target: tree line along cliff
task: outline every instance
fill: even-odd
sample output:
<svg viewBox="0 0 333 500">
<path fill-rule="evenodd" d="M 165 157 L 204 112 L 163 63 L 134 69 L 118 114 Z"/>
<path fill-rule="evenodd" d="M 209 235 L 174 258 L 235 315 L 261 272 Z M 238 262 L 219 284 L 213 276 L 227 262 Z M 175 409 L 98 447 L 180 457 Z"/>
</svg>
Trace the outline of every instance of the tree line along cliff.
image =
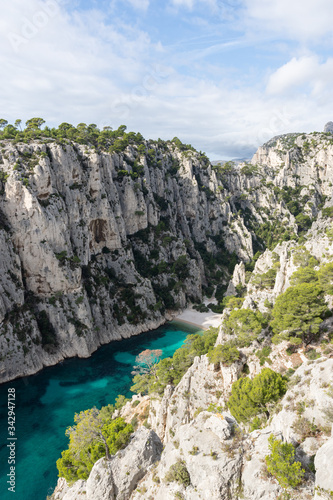
<svg viewBox="0 0 333 500">
<path fill-rule="evenodd" d="M 108 127 L 101 131 L 95 126 L 62 124 L 58 129 L 42 129 L 43 119 L 28 120 L 26 129 L 1 123 L 3 130 L 0 137 L 1 218 L 0 243 L 1 254 L 0 311 L 1 382 L 29 374 L 69 356 L 88 356 L 101 344 L 123 337 L 127 337 L 158 326 L 189 303 L 200 303 L 205 295 L 214 293 L 221 304 L 235 265 L 242 261 L 250 274 L 258 255 L 281 240 L 299 240 L 319 214 L 330 215 L 329 197 L 332 174 L 332 134 L 291 134 L 277 138 L 260 148 L 250 163 L 212 166 L 205 155 L 175 138 L 170 141 L 150 141 L 121 127 L 115 131 Z"/>
</svg>

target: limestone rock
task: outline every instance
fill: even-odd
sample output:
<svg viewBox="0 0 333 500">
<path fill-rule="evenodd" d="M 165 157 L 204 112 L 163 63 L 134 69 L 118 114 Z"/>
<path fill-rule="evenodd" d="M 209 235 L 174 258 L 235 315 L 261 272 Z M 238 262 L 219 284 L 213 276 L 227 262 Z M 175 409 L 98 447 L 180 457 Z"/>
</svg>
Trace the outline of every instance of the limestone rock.
<svg viewBox="0 0 333 500">
<path fill-rule="evenodd" d="M 216 241 L 223 236 L 224 246 L 246 261 L 252 256 L 252 237 L 240 218 L 235 221 L 235 230 L 231 231 L 225 223 L 229 216 L 229 208 L 222 198 L 215 172 L 209 166 L 204 168 L 199 154 L 193 151 L 187 157 L 170 145 L 163 148 L 147 143 L 155 152 L 159 167 L 150 163 L 145 155 L 138 155 L 137 146 L 130 146 L 120 154 L 98 153 L 89 146 L 69 143 L 61 145 L 52 140 L 48 143 L 38 140 L 25 144 L 6 140 L 3 144 L 0 160 L 2 169 L 8 176 L 0 202 L 0 346 L 2 351 L 0 382 L 34 373 L 44 366 L 51 365 L 71 356 L 87 357 L 102 344 L 121 338 L 126 338 L 160 326 L 170 315 L 169 311 L 161 312 L 161 299 L 156 290 L 170 288 L 169 304 L 175 303 L 173 311 L 185 308 L 189 301 L 202 300 L 202 285 L 207 283 L 206 271 L 200 254 L 193 243 L 199 241 L 208 252 L 217 253 Z M 51 344 L 47 345 L 39 315 L 46 313 L 53 336 Z M 149 278 L 140 274 L 142 262 L 157 269 L 167 263 L 165 270 Z M 186 257 L 187 272 L 176 277 L 173 268 L 177 260 Z M 21 324 L 27 326 L 27 332 L 20 334 L 13 323 L 13 310 Z M 135 176 L 132 170 L 135 161 L 144 167 L 142 176 Z M 136 310 L 135 315 L 129 305 L 128 295 L 132 296 Z M 170 176 L 170 170 L 177 163 L 177 178 Z M 174 278 L 183 285 L 171 287 Z M 29 169 L 29 182 L 22 180 Z M 213 236 L 207 239 L 207 231 Z"/>
<path fill-rule="evenodd" d="M 85 500 L 126 500 L 130 498 L 132 492 L 151 466 L 160 459 L 162 448 L 162 444 L 156 433 L 141 426 L 134 434 L 130 442 L 124 450 L 121 450 L 109 460 L 103 458 L 97 461 L 93 467 L 87 481 L 82 480 L 75 482 L 73 486 L 69 487 L 64 479 L 60 478 L 56 489 L 54 495 L 55 500 L 76 500 L 79 498 Z"/>
<path fill-rule="evenodd" d="M 297 408 L 303 406 L 302 413 L 302 418 L 308 422 L 326 428 L 329 423 L 329 419 L 324 410 L 332 405 L 332 399 L 327 392 L 327 388 L 332 381 L 333 367 L 333 359 L 326 359 L 321 358 L 312 363 L 303 363 L 294 374 L 291 380 L 295 382 L 295 386 L 290 389 L 281 401 L 281 409 L 277 414 L 273 416 L 270 426 L 273 431 L 282 434 L 285 440 L 297 443 L 302 443 L 301 434 L 304 429 L 304 423 L 295 427 L 298 419 Z"/>
<path fill-rule="evenodd" d="M 324 444 L 318 451 L 315 457 L 315 462 L 316 476 L 315 484 L 316 488 L 320 488 L 316 492 L 315 498 L 323 498 L 319 491 L 324 490 L 328 493 L 333 491 L 333 477 L 332 473 L 333 455 L 333 438 L 332 438 Z"/>
<path fill-rule="evenodd" d="M 233 443 L 233 421 L 223 415 L 215 415 L 208 412 L 202 412 L 190 423 L 177 427 L 173 440 L 167 443 L 159 463 L 152 473 L 147 475 L 139 486 L 140 491 L 144 490 L 148 499 L 151 495 L 156 500 L 173 498 L 177 491 L 183 494 L 186 499 L 196 500 L 200 499 L 226 500 L 237 491 L 240 477 L 242 450 Z M 190 477 L 190 485 L 185 487 L 176 482 L 166 483 L 164 479 L 171 466 L 178 461 L 182 459 Z M 141 497 L 139 492 L 134 492 L 131 499 L 137 500 Z"/>
<path fill-rule="evenodd" d="M 282 491 L 281 487 L 275 482 L 266 481 L 263 474 L 264 465 L 263 460 L 265 456 L 269 454 L 268 439 L 271 433 L 263 431 L 262 432 L 256 431 L 251 434 L 251 444 L 246 456 L 242 472 L 242 486 L 244 498 L 251 500 L 275 500 Z"/>
<path fill-rule="evenodd" d="M 324 128 L 324 132 L 327 133 L 333 133 L 333 122 L 331 121 L 330 121 L 326 123 Z"/>
</svg>

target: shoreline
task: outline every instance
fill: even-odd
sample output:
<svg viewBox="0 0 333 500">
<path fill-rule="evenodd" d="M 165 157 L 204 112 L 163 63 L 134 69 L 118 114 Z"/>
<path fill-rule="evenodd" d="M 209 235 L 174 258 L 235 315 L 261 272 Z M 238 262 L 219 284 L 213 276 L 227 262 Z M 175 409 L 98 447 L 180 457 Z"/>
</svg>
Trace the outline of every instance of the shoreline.
<svg viewBox="0 0 333 500">
<path fill-rule="evenodd" d="M 173 318 L 173 321 L 183 322 L 191 325 L 199 327 L 203 330 L 207 330 L 211 326 L 216 328 L 220 326 L 222 322 L 222 314 L 216 313 L 212 311 L 202 313 L 190 308 L 186 308 L 182 313 L 177 316 Z"/>
<path fill-rule="evenodd" d="M 58 358 L 54 359 L 47 363 L 43 362 L 36 370 L 32 369 L 20 374 L 14 374 L 14 376 L 4 377 L 0 381 L 0 387 L 15 380 L 32 377 L 43 370 L 61 363 L 66 360 L 75 358 L 84 359 L 91 357 L 98 349 L 105 345 L 123 340 L 158 328 L 168 322 L 177 322 L 187 324 L 196 327 L 202 331 L 206 330 L 210 327 L 219 327 L 222 321 L 222 314 L 215 313 L 211 311 L 203 313 L 189 307 L 188 307 L 179 314 L 173 317 L 170 315 L 166 315 L 153 325 L 146 325 L 141 324 L 137 326 L 135 333 L 132 331 L 130 335 L 121 335 L 121 332 L 117 332 L 118 334 L 116 337 L 103 342 L 99 340 L 96 344 L 93 349 L 91 349 L 88 355 L 80 356 L 78 353 L 67 356 L 60 352 Z"/>
<path fill-rule="evenodd" d="M 170 322 L 171 323 L 177 323 L 186 324 L 191 326 L 196 327 L 202 330 L 207 330 L 208 328 L 203 326 L 196 323 L 195 323 L 181 319 L 177 318 L 173 318 Z"/>
</svg>

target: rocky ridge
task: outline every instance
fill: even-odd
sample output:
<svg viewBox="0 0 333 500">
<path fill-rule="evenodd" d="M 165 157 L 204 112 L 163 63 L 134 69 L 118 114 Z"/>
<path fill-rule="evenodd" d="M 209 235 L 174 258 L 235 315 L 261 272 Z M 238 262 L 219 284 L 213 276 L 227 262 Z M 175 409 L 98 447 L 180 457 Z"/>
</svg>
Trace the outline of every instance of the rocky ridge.
<svg viewBox="0 0 333 500">
<path fill-rule="evenodd" d="M 211 364 L 206 356 L 197 357 L 176 387 L 168 385 L 162 396 L 135 396 L 119 412 L 128 422 L 149 410 L 146 424 L 158 435 L 164 445 L 160 459 L 149 467 L 147 472 L 128 497 L 132 500 L 151 499 L 245 499 L 250 500 L 286 498 L 303 500 L 315 498 L 331 499 L 333 488 L 331 471 L 333 439 L 332 435 L 333 411 L 333 349 L 331 345 L 332 315 L 322 321 L 319 339 L 310 345 L 288 351 L 289 343 L 285 341 L 277 345 L 270 344 L 270 333 L 265 331 L 248 347 L 242 348 L 239 360 L 227 367 L 223 363 Z M 243 214 L 244 223 L 252 234 L 253 246 L 262 244 L 266 235 L 259 230 L 270 220 L 287 228 L 277 246 L 272 239 L 270 246 L 257 260 L 251 273 L 245 259 L 235 267 L 227 292 L 231 295 L 242 295 L 244 300 L 239 307 L 266 313 L 280 295 L 290 287 L 292 274 L 301 267 L 295 255 L 311 255 L 318 260 L 314 269 L 333 261 L 333 254 L 331 181 L 333 177 L 333 152 L 331 134 L 292 134 L 274 139 L 258 150 L 251 164 L 238 167 L 229 166 L 218 175 L 224 188 L 229 190 L 228 199 L 232 213 Z M 233 382 L 246 373 L 253 379 L 266 366 L 289 376 L 288 390 L 281 400 L 270 409 L 269 420 L 258 429 L 251 432 L 247 426 L 239 425 L 228 411 L 226 403 Z M 270 435 L 294 444 L 297 458 L 305 469 L 305 480 L 298 488 L 286 492 L 264 467 L 265 456 L 269 454 L 268 439 Z M 60 479 L 57 500 L 74 500 L 76 486 L 62 488 Z M 225 343 L 229 338 L 222 321 L 216 345 Z M 262 359 L 257 353 L 264 346 L 270 346 L 270 352 Z M 183 480 L 173 478 L 169 471 L 175 471 L 175 465 Z M 311 224 L 305 225 L 300 213 L 308 215 Z M 300 234 L 298 240 L 290 240 L 291 232 Z M 332 310 L 331 296 L 325 296 L 328 306 Z M 229 310 L 225 309 L 223 318 L 227 319 Z M 282 187 L 290 196 L 285 199 Z M 246 192 L 247 199 L 239 197 Z M 65 490 L 68 497 L 61 496 Z M 265 207 L 272 212 L 266 214 Z M 94 497 L 82 496 L 90 500 Z M 115 495 L 109 498 L 122 498 Z"/>
<path fill-rule="evenodd" d="M 84 145 L 36 140 L 27 144 L 3 140 L 0 159 L 2 186 L 0 201 L 1 220 L 0 245 L 2 271 L 0 285 L 0 341 L 1 355 L 0 382 L 34 373 L 43 367 L 71 356 L 87 357 L 101 344 L 156 328 L 175 312 L 184 308 L 189 301 L 200 301 L 210 272 L 202 260 L 217 256 L 218 262 L 213 262 L 214 270 L 220 269 L 220 279 L 227 279 L 228 273 L 223 258 L 233 251 L 242 259 L 249 260 L 252 256 L 252 239 L 241 218 L 237 217 L 233 231 L 228 226 L 233 215 L 223 193 L 218 188 L 219 182 L 207 158 L 195 152 L 182 153 L 173 143 L 153 144 L 146 142 L 145 153 L 139 153 L 136 145 L 129 145 L 123 153 L 106 153 Z"/>
<path fill-rule="evenodd" d="M 2 271 L 0 281 L 0 343 L 1 353 L 0 382 L 20 376 L 30 374 L 70 356 L 88 356 L 101 344 L 155 328 L 191 302 L 201 301 L 204 293 L 215 284 L 221 297 L 236 261 L 249 262 L 253 254 L 282 240 L 296 238 L 298 233 L 305 232 L 321 213 L 321 209 L 331 205 L 331 180 L 333 176 L 333 142 L 331 133 L 291 134 L 274 138 L 258 150 L 250 163 L 211 165 L 205 156 L 176 142 L 144 141 L 143 145 L 129 144 L 122 152 L 112 153 L 70 141 L 32 140 L 24 143 L 8 140 L 1 141 L 0 250 Z"/>
</svg>

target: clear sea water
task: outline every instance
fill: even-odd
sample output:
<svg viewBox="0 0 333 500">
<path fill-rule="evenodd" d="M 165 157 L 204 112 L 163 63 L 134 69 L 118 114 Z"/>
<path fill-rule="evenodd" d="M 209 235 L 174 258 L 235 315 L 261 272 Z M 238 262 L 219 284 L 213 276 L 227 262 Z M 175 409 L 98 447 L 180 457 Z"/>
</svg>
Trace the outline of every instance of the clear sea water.
<svg viewBox="0 0 333 500">
<path fill-rule="evenodd" d="M 173 322 L 147 333 L 103 346 L 88 359 L 71 358 L 53 367 L 47 368 L 35 375 L 16 380 L 0 386 L 0 500 L 45 500 L 47 495 L 52 493 L 57 481 L 56 460 L 61 456 L 61 451 L 68 447 L 68 439 L 65 435 L 65 429 L 73 423 L 73 414 L 94 406 L 99 407 L 113 402 L 119 393 L 130 397 L 131 373 L 137 355 L 144 349 L 162 349 L 164 357 L 171 356 L 183 343 L 188 334 L 198 332 L 198 328 L 186 324 Z M 16 489 L 15 493 L 8 491 L 7 476 L 9 472 L 7 440 L 7 400 L 8 388 L 16 388 Z"/>
</svg>

